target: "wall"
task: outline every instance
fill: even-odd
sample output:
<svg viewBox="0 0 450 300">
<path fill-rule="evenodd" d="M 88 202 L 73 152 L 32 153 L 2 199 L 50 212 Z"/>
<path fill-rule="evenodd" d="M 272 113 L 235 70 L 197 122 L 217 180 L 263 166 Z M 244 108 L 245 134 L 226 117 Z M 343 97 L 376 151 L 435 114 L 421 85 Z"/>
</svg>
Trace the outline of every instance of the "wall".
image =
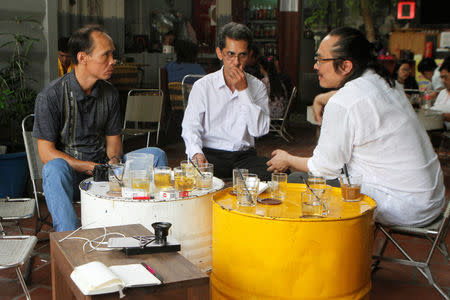
<svg viewBox="0 0 450 300">
<path fill-rule="evenodd" d="M 16 0 L 12 1 L 0 1 L 0 24 L 1 32 L 21 32 L 35 38 L 39 39 L 32 48 L 30 56 L 32 60 L 27 71 L 30 76 L 30 86 L 39 91 L 53 79 L 57 77 L 57 30 L 56 19 L 57 5 L 56 0 Z M 40 22 L 42 26 L 35 24 L 16 24 L 14 20 L 16 16 L 21 17 L 25 17 L 29 16 Z M 0 49 L 0 67 L 4 67 L 10 54 L 11 48 L 5 47 Z M 0 36 L 0 45 L 5 41 L 5 36 Z"/>
</svg>

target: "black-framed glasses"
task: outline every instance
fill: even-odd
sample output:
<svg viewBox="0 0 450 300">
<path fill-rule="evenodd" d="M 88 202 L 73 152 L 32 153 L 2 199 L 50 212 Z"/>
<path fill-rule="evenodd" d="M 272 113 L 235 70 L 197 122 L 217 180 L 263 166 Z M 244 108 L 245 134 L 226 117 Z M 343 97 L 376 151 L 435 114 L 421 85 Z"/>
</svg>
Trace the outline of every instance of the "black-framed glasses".
<svg viewBox="0 0 450 300">
<path fill-rule="evenodd" d="M 232 60 L 237 57 L 239 61 L 242 60 L 247 59 L 249 54 L 248 52 L 244 52 L 237 54 L 231 51 L 222 51 L 223 54 L 226 59 L 231 60 Z"/>
<path fill-rule="evenodd" d="M 333 61 L 342 59 L 344 58 L 322 58 L 317 56 L 313 56 L 315 57 L 313 58 L 315 63 L 319 67 L 322 62 L 331 61 Z"/>
</svg>

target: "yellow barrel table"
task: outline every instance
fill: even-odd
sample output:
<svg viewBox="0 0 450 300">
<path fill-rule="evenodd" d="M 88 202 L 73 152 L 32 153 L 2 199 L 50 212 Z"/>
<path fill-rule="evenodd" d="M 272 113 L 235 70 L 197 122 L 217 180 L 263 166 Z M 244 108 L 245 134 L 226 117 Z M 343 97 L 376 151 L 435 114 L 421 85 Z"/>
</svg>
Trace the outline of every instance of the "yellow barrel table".
<svg viewBox="0 0 450 300">
<path fill-rule="evenodd" d="M 301 200 L 301 192 L 307 190 L 304 184 L 288 184 L 287 198 L 279 205 L 258 205 L 254 207 L 238 207 L 235 196 L 229 193 L 229 189 L 222 190 L 215 195 L 213 201 L 212 245 L 212 264 L 211 285 L 212 299 L 360 299 L 367 298 L 371 287 L 370 271 L 374 229 L 373 213 L 377 203 L 365 195 L 360 202 L 345 202 L 341 200 L 341 192 L 339 188 L 332 188 L 329 204 L 330 214 L 323 218 L 302 218 Z M 264 192 L 259 198 L 271 197 L 269 193 Z"/>
</svg>

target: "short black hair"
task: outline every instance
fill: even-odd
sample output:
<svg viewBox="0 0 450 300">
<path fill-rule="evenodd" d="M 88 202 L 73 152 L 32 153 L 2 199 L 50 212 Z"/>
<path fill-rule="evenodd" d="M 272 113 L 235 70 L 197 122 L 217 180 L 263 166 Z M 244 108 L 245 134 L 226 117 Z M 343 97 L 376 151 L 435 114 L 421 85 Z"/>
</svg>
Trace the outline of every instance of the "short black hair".
<svg viewBox="0 0 450 300">
<path fill-rule="evenodd" d="M 71 36 L 68 43 L 69 52 L 71 56 L 73 62 L 76 66 L 78 63 L 77 56 L 78 52 L 85 52 L 89 55 L 93 49 L 93 40 L 91 36 L 91 32 L 100 32 L 107 33 L 100 25 L 95 24 L 91 24 L 82 27 L 74 32 Z"/>
<path fill-rule="evenodd" d="M 251 32 L 249 28 L 245 25 L 233 22 L 230 22 L 222 27 L 219 33 L 218 38 L 217 45 L 221 50 L 225 48 L 226 38 L 227 37 L 234 40 L 243 40 L 247 42 L 248 50 L 252 46 L 253 42 L 253 37 Z"/>
<path fill-rule="evenodd" d="M 196 59 L 198 52 L 198 47 L 195 43 L 185 40 L 176 40 L 175 43 L 175 52 L 177 56 L 177 62 L 180 63 L 194 63 Z"/>
<path fill-rule="evenodd" d="M 433 71 L 436 69 L 437 65 L 434 59 L 432 58 L 424 58 L 419 62 L 418 67 L 418 71 L 422 73 L 426 72 L 427 71 Z"/>
<path fill-rule="evenodd" d="M 67 37 L 62 37 L 58 39 L 58 51 L 64 52 L 67 53 L 68 51 L 68 46 L 69 38 Z"/>
<path fill-rule="evenodd" d="M 445 70 L 449 72 L 450 72 L 450 59 L 445 59 L 441 65 L 439 69 L 439 71 L 441 71 Z"/>
</svg>

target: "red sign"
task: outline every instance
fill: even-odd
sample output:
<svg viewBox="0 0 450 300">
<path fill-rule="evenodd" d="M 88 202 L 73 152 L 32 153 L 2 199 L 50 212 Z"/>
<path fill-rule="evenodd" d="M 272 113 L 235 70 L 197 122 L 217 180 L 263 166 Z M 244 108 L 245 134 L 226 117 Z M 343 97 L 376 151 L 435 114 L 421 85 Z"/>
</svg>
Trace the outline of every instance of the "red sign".
<svg viewBox="0 0 450 300">
<path fill-rule="evenodd" d="M 409 1 L 403 1 L 398 3 L 397 18 L 398 19 L 414 19 L 415 17 L 415 2 Z"/>
</svg>

